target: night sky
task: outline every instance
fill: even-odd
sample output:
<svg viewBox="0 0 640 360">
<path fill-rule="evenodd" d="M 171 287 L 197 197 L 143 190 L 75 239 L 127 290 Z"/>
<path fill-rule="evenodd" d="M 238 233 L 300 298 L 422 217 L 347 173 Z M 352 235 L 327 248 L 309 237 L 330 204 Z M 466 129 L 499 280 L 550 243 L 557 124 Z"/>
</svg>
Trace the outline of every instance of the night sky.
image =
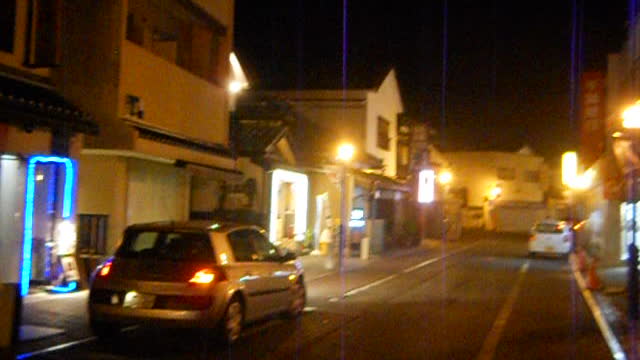
<svg viewBox="0 0 640 360">
<path fill-rule="evenodd" d="M 391 67 L 396 68 L 406 111 L 429 124 L 439 132 L 435 140 L 444 150 L 490 150 L 515 151 L 526 143 L 540 154 L 555 162 L 561 153 L 577 144 L 576 124 L 570 117 L 571 62 L 572 54 L 576 55 L 575 71 L 606 70 L 606 55 L 619 51 L 626 36 L 627 0 L 599 1 L 575 0 L 578 6 L 576 31 L 579 36 L 572 53 L 573 0 L 555 0 L 529 2 L 498 0 L 481 2 L 449 0 L 447 10 L 447 58 L 443 58 L 443 0 L 430 0 L 421 2 L 348 0 L 347 5 L 347 42 L 343 44 L 343 0 L 274 0 L 270 1 L 236 0 L 235 49 L 253 87 L 266 89 L 312 87 L 319 73 L 333 72 L 341 80 L 343 64 L 343 46 L 346 45 L 347 84 L 355 84 L 363 72 L 379 73 Z M 442 123 L 443 62 L 446 69 L 444 128 Z"/>
</svg>

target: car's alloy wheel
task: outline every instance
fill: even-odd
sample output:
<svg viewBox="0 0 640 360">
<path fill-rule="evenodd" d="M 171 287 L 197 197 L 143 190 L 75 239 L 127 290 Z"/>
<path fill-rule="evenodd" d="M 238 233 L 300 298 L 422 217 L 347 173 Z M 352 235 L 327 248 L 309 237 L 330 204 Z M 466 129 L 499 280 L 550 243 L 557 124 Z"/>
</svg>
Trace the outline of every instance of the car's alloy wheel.
<svg viewBox="0 0 640 360">
<path fill-rule="evenodd" d="M 288 313 L 289 317 L 296 317 L 300 315 L 303 311 L 306 304 L 306 290 L 303 281 L 300 279 L 294 283 L 290 289 L 292 296 L 292 298 Z"/>
<path fill-rule="evenodd" d="M 225 313 L 224 320 L 224 331 L 225 341 L 230 344 L 235 342 L 239 337 L 241 333 L 243 325 L 244 315 L 243 306 L 237 297 L 233 297 L 230 302 Z"/>
</svg>

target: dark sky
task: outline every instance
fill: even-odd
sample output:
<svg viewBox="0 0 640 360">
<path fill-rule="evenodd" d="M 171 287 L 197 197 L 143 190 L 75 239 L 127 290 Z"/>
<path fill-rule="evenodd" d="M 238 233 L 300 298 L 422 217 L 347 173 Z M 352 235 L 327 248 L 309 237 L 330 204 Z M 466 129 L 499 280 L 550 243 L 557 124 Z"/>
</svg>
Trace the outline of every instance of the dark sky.
<svg viewBox="0 0 640 360">
<path fill-rule="evenodd" d="M 235 49 L 255 88 L 277 88 L 286 84 L 301 87 L 314 83 L 317 72 L 333 71 L 340 77 L 343 61 L 343 46 L 347 48 L 346 63 L 348 71 L 347 83 L 356 83 L 358 75 L 364 71 L 379 72 L 392 66 L 396 68 L 406 111 L 427 122 L 440 132 L 436 140 L 447 150 L 516 150 L 525 143 L 551 160 L 573 145 L 576 134 L 572 134 L 570 116 L 570 88 L 573 0 L 554 0 L 527 2 L 503 0 L 485 1 L 448 0 L 447 33 L 447 58 L 443 58 L 443 0 L 382 2 L 362 0 L 347 0 L 347 42 L 343 43 L 343 0 L 236 0 Z M 627 0 L 598 1 L 576 0 L 578 11 L 576 32 L 580 35 L 574 51 L 578 60 L 576 70 L 606 70 L 606 53 L 619 51 L 626 36 Z M 442 133 L 442 96 L 444 88 L 446 96 L 444 137 Z M 446 86 L 442 82 L 443 62 L 447 71 Z"/>
</svg>

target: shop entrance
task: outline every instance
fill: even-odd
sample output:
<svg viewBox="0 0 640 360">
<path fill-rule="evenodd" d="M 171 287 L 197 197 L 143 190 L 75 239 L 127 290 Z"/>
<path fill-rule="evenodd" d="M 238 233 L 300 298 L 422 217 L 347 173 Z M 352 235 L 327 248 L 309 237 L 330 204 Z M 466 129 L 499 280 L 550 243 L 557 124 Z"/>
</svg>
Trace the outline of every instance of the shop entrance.
<svg viewBox="0 0 640 360">
<path fill-rule="evenodd" d="M 75 175 L 75 165 L 70 159 L 51 156 L 36 156 L 29 159 L 27 170 L 26 182 L 24 236 L 21 276 L 21 292 L 22 296 L 28 295 L 30 289 L 41 288 L 56 292 L 67 292 L 75 290 L 78 285 L 79 275 L 75 259 L 76 228 L 72 217 Z"/>
<path fill-rule="evenodd" d="M 300 173 L 278 169 L 273 172 L 271 188 L 271 199 L 269 237 L 271 242 L 281 245 L 295 251 L 301 251 L 305 245 L 307 225 L 308 189 L 308 180 L 307 175 Z"/>
</svg>

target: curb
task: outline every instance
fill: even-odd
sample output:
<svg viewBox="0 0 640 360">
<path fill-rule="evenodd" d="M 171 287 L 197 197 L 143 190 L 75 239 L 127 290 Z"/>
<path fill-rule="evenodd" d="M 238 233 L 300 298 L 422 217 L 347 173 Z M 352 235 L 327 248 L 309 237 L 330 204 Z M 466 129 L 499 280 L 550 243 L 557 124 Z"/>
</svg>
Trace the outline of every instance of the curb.
<svg viewBox="0 0 640 360">
<path fill-rule="evenodd" d="M 608 323 L 604 317 L 600 304 L 596 301 L 591 291 L 587 288 L 585 279 L 576 265 L 575 254 L 570 254 L 569 261 L 573 275 L 580 288 L 582 295 L 592 314 L 614 359 L 619 360 L 626 360 L 627 358 L 625 353 L 619 341 L 616 337 Z"/>
</svg>

